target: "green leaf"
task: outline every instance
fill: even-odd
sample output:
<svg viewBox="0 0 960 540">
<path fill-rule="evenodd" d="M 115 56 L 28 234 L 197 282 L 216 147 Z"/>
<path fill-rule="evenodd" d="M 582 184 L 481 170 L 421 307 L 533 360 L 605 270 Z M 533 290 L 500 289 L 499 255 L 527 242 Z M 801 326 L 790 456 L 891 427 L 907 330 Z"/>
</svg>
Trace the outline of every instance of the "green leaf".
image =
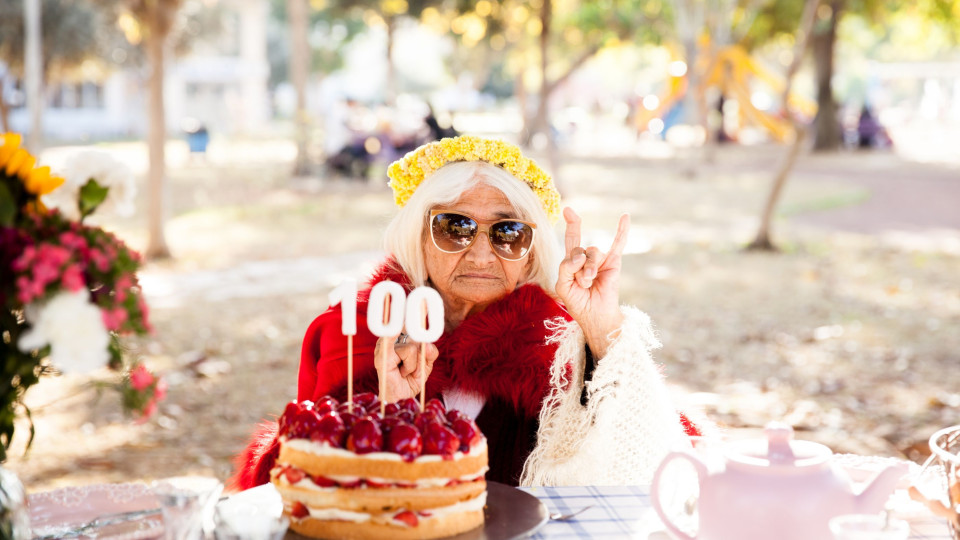
<svg viewBox="0 0 960 540">
<path fill-rule="evenodd" d="M 97 183 L 95 179 L 91 178 L 81 188 L 79 194 L 78 206 L 81 214 L 81 220 L 94 212 L 99 205 L 105 200 L 109 191 L 109 187 L 104 187 Z"/>
<path fill-rule="evenodd" d="M 4 184 L 0 182 L 0 225 L 5 226 L 12 226 L 16 214 L 17 208 L 13 196 L 10 192 L 9 188 Z"/>
<path fill-rule="evenodd" d="M 25 452 L 29 451 L 31 447 L 35 437 L 35 425 L 32 417 L 32 413 L 28 407 L 24 404 L 23 406 L 27 416 L 29 423 L 29 436 L 26 447 Z"/>
</svg>

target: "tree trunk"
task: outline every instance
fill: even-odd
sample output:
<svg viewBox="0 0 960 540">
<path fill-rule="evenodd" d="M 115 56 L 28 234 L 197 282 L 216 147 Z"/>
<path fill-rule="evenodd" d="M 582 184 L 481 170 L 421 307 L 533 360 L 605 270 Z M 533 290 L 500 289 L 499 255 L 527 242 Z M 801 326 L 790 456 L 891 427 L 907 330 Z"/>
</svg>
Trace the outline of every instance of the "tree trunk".
<svg viewBox="0 0 960 540">
<path fill-rule="evenodd" d="M 842 142 L 842 134 L 838 116 L 838 107 L 832 89 L 831 83 L 834 70 L 834 62 L 837 26 L 842 6 L 842 0 L 831 0 L 823 5 L 832 8 L 829 18 L 823 25 L 823 30 L 814 32 L 812 47 L 814 58 L 817 86 L 818 111 L 814 123 L 814 142 L 813 147 L 815 151 L 831 151 L 839 148 Z"/>
<path fill-rule="evenodd" d="M 747 250 L 778 251 L 771 239 L 771 230 L 773 216 L 787 181 L 795 165 L 806 137 L 807 130 L 800 126 L 796 132 L 795 138 L 789 150 L 782 160 L 774 178 L 762 214 L 759 228 L 755 239 L 747 246 Z"/>
<path fill-rule="evenodd" d="M 386 67 L 385 90 L 385 102 L 388 107 L 393 107 L 397 94 L 396 72 L 393 60 L 393 51 L 395 42 L 396 16 L 388 16 L 386 19 L 387 35 L 386 48 Z"/>
<path fill-rule="evenodd" d="M 552 22 L 552 0 L 542 0 L 540 15 L 541 29 L 539 38 L 540 60 L 540 84 L 537 107 L 533 116 L 525 118 L 524 134 L 522 140 L 523 146 L 529 146 L 535 136 L 539 133 L 545 133 L 548 137 L 548 144 L 553 144 L 552 137 L 549 137 L 548 103 L 552 87 L 549 82 L 547 73 L 549 58 L 548 52 L 551 26 Z"/>
<path fill-rule="evenodd" d="M 787 181 L 795 165 L 808 134 L 808 128 L 802 124 L 789 107 L 789 99 L 794 78 L 809 43 L 820 0 L 806 0 L 797 34 L 792 63 L 788 68 L 785 77 L 785 83 L 781 100 L 784 113 L 794 128 L 795 138 L 787 153 L 783 158 L 773 180 L 761 217 L 760 223 L 756 237 L 746 248 L 749 250 L 778 251 L 771 239 L 771 232 L 773 216 Z"/>
<path fill-rule="evenodd" d="M 5 133 L 10 132 L 9 121 L 9 113 L 10 109 L 8 105 L 2 95 L 0 95 L 0 131 Z"/>
<path fill-rule="evenodd" d="M 703 110 L 704 106 L 701 92 L 701 76 L 697 69 L 698 63 L 699 47 L 696 39 L 684 40 L 685 59 L 687 64 L 687 90 L 682 102 L 685 115 L 683 123 L 692 126 L 699 126 L 706 133 L 706 116 Z M 703 145 L 696 141 L 691 141 L 690 145 L 677 154 L 681 159 L 681 174 L 684 178 L 691 179 L 697 178 L 705 156 L 707 141 L 705 140 Z"/>
<path fill-rule="evenodd" d="M 308 37 L 308 0 L 287 0 L 288 22 L 290 29 L 291 48 L 290 67 L 290 77 L 296 93 L 295 130 L 295 135 L 297 150 L 293 173 L 295 177 L 309 174 L 308 142 L 308 132 L 309 120 L 306 104 L 307 81 L 310 61 Z"/>
<path fill-rule="evenodd" d="M 43 144 L 43 135 L 42 114 L 44 102 L 44 96 L 42 82 L 44 68 L 42 52 L 42 6 L 40 0 L 25 0 L 24 9 L 24 34 L 25 38 L 24 49 L 24 82 L 29 112 L 30 126 L 26 147 L 35 155 L 39 155 Z"/>
<path fill-rule="evenodd" d="M 163 22 L 162 7 L 154 5 L 146 20 L 149 27 L 145 37 L 145 45 L 151 72 L 148 81 L 148 136 L 147 140 L 149 157 L 148 180 L 148 242 L 145 255 L 151 259 L 167 258 L 171 255 L 164 235 L 165 159 L 165 114 L 163 90 L 164 78 L 164 47 L 166 35 Z"/>
<path fill-rule="evenodd" d="M 524 79 L 527 67 L 524 62 L 519 69 L 514 79 L 514 96 L 516 99 L 521 118 L 524 124 L 524 130 L 526 127 L 527 120 L 528 98 Z"/>
</svg>

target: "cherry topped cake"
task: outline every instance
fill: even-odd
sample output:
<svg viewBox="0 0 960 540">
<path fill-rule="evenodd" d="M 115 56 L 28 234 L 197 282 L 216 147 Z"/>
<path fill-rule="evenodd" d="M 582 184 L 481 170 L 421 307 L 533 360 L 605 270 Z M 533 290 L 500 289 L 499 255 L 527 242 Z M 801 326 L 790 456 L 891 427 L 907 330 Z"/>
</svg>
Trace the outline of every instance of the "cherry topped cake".
<svg viewBox="0 0 960 540">
<path fill-rule="evenodd" d="M 317 538 L 365 539 L 369 538 L 424 539 L 455 535 L 482 525 L 486 493 L 485 473 L 488 469 L 487 442 L 477 426 L 470 418 L 455 410 L 447 411 L 439 400 L 429 400 L 422 413 L 416 400 L 407 399 L 385 405 L 385 417 L 380 417 L 380 402 L 374 394 L 364 393 L 354 396 L 353 411 L 333 398 L 325 397 L 316 401 L 290 402 L 279 420 L 280 452 L 270 479 L 280 493 L 293 530 L 302 535 Z"/>
</svg>

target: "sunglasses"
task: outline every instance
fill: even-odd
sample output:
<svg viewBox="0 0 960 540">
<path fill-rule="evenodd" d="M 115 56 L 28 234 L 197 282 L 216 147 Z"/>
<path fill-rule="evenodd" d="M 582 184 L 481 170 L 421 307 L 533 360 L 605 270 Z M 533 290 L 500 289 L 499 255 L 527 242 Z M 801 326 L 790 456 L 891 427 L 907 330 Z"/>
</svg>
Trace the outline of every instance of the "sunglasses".
<svg viewBox="0 0 960 540">
<path fill-rule="evenodd" d="M 510 218 L 493 221 L 481 221 L 463 213 L 433 209 L 430 213 L 430 225 L 431 237 L 435 246 L 441 251 L 447 253 L 457 253 L 465 251 L 473 245 L 480 233 L 486 234 L 494 253 L 502 259 L 512 261 L 520 260 L 528 254 L 532 245 L 536 225 L 533 223 Z"/>
</svg>

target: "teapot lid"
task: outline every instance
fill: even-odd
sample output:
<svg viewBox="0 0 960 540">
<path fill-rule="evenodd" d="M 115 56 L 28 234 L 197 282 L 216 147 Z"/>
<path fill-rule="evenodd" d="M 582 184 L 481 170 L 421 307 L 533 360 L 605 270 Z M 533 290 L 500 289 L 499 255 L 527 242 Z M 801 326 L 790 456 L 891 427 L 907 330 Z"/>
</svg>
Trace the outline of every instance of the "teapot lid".
<svg viewBox="0 0 960 540">
<path fill-rule="evenodd" d="M 832 451 L 824 445 L 810 441 L 793 441 L 794 431 L 790 425 L 779 422 L 771 422 L 764 427 L 766 439 L 751 440 L 736 442 L 728 445 L 726 455 L 729 463 L 746 466 L 780 470 L 797 469 L 824 465 L 832 455 Z"/>
</svg>

